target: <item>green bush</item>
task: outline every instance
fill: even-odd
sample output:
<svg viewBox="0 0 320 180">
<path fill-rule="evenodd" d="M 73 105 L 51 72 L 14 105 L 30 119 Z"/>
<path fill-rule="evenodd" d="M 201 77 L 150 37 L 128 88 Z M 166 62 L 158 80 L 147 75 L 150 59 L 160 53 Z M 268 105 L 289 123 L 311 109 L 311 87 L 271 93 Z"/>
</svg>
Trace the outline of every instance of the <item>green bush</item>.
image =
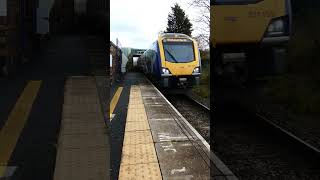
<svg viewBox="0 0 320 180">
<path fill-rule="evenodd" d="M 200 79 L 200 84 L 205 85 L 210 83 L 210 66 L 202 66 L 201 74 Z"/>
<path fill-rule="evenodd" d="M 274 102 L 284 105 L 290 111 L 296 114 L 308 114 L 312 115 L 319 114 L 320 106 L 320 86 L 314 81 L 307 78 L 297 78 L 292 76 L 290 77 L 285 77 L 277 79 L 270 81 L 267 90 L 266 88 L 266 93 L 271 97 Z"/>
<path fill-rule="evenodd" d="M 208 66 L 202 66 L 202 69 L 200 79 L 200 85 L 198 86 L 193 87 L 193 92 L 197 94 L 199 96 L 205 98 L 209 98 L 210 94 L 210 65 L 206 65 Z"/>
<path fill-rule="evenodd" d="M 207 85 L 201 85 L 193 87 L 193 92 L 199 96 L 203 98 L 209 98 L 210 96 L 210 90 Z"/>
<path fill-rule="evenodd" d="M 320 50 L 320 25 L 317 21 L 320 17 L 320 13 L 316 11 L 311 11 L 295 19 L 293 28 L 294 30 L 293 34 L 289 43 L 288 52 L 288 73 L 298 74 L 304 76 L 314 77 L 315 76 L 320 76 L 320 70 L 319 72 L 320 62 L 319 52 Z"/>
<path fill-rule="evenodd" d="M 288 46 L 287 67 L 287 73 L 282 77 L 271 80 L 267 86 L 266 92 L 271 96 L 273 101 L 285 105 L 291 112 L 298 114 L 316 114 L 320 115 L 320 62 L 320 24 L 318 20 L 320 17 L 320 12 L 311 8 L 306 11 L 300 11 L 299 15 L 294 17 L 293 32 Z"/>
</svg>

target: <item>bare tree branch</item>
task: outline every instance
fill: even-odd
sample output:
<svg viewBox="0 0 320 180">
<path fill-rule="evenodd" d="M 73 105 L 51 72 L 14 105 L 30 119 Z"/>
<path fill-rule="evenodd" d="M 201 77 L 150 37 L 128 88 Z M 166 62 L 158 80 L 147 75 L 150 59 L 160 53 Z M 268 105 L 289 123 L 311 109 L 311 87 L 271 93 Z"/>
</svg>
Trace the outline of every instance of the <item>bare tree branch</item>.
<svg viewBox="0 0 320 180">
<path fill-rule="evenodd" d="M 198 26 L 193 28 L 199 32 L 199 34 L 197 34 L 195 38 L 196 38 L 199 44 L 199 48 L 204 49 L 208 48 L 210 43 L 210 0 L 191 0 L 190 4 L 189 2 L 190 7 L 194 7 L 194 8 L 198 9 L 199 15 L 192 21 L 197 22 Z"/>
</svg>

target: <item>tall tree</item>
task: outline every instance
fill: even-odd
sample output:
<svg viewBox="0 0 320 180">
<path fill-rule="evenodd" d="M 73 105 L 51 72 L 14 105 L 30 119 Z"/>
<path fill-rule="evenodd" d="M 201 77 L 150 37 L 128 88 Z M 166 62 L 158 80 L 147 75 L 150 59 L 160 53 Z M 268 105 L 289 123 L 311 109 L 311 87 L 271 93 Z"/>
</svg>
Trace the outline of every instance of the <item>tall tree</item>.
<svg viewBox="0 0 320 180">
<path fill-rule="evenodd" d="M 166 32 L 169 33 L 182 33 L 191 36 L 192 30 L 192 24 L 189 19 L 185 14 L 185 13 L 181 7 L 176 3 L 172 8 L 171 6 L 172 11 L 168 16 L 168 20 Z"/>
</svg>

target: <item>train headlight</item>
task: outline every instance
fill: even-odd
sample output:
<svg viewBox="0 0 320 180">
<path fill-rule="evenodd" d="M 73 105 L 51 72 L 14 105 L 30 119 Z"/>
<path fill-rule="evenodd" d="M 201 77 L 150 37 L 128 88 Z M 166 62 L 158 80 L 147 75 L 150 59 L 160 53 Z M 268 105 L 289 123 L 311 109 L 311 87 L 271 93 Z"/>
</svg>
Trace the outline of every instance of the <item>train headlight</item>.
<svg viewBox="0 0 320 180">
<path fill-rule="evenodd" d="M 162 73 L 165 74 L 171 74 L 169 70 L 170 69 L 164 68 L 162 68 Z"/>
<path fill-rule="evenodd" d="M 276 33 L 283 33 L 284 31 L 284 21 L 281 19 L 277 20 L 276 20 L 271 23 L 268 28 L 268 32 L 269 34 Z"/>
<path fill-rule="evenodd" d="M 6 38 L 1 38 L 0 36 L 0 50 L 2 48 L 6 48 L 7 47 L 7 43 Z"/>
<path fill-rule="evenodd" d="M 7 36 L 8 38 L 8 32 L 6 31 L 0 31 L 0 48 L 5 48 L 7 45 L 8 41 Z"/>
<path fill-rule="evenodd" d="M 267 29 L 266 36 L 279 36 L 283 35 L 288 34 L 288 28 L 289 26 L 288 17 L 286 16 L 283 17 L 274 19 L 275 20 L 272 20 Z"/>
<path fill-rule="evenodd" d="M 200 69 L 201 68 L 197 67 L 193 70 L 193 73 L 200 73 Z"/>
</svg>

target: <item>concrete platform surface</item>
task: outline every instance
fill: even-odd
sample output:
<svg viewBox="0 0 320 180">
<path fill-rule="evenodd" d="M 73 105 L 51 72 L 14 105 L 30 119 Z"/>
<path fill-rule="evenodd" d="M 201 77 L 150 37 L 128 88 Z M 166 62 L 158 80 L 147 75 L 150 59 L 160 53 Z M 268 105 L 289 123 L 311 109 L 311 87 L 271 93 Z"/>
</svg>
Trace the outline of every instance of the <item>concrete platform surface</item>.
<svg viewBox="0 0 320 180">
<path fill-rule="evenodd" d="M 55 169 L 54 176 L 54 180 L 77 180 L 100 179 L 109 179 L 109 162 L 110 160 L 109 155 L 110 147 L 103 115 L 95 80 L 95 77 L 71 77 L 66 80 L 64 100 L 63 110 L 61 124 L 60 134 L 58 143 Z"/>
<path fill-rule="evenodd" d="M 129 82 L 133 84 L 123 85 L 129 88 L 129 102 L 127 106 L 127 111 L 124 123 L 125 125 L 119 174 L 119 179 L 162 179 L 166 180 L 177 179 L 198 179 L 202 180 L 211 179 L 237 179 L 232 173 L 210 150 L 210 146 L 201 136 L 174 107 L 170 103 L 152 83 L 139 73 L 128 73 L 125 78 Z"/>
</svg>

